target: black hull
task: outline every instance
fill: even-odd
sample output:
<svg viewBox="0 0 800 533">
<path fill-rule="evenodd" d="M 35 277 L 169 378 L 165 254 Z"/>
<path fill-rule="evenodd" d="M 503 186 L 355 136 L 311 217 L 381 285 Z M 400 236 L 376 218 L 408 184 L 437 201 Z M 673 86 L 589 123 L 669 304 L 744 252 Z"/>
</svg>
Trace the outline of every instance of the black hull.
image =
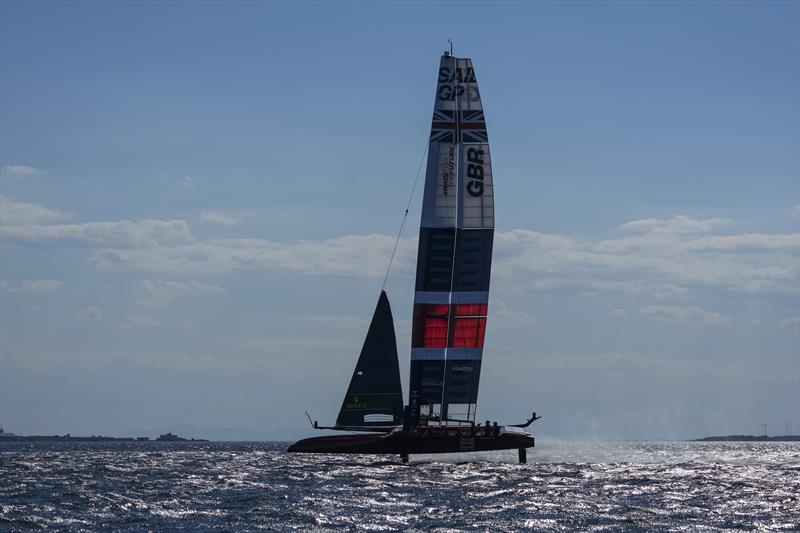
<svg viewBox="0 0 800 533">
<path fill-rule="evenodd" d="M 352 434 L 336 436 L 326 436 L 303 439 L 290 446 L 287 451 L 295 453 L 382 454 L 425 454 L 490 451 L 512 449 L 526 449 L 534 446 L 535 440 L 530 434 L 503 434 L 499 436 L 465 435 L 458 432 L 447 434 L 422 434 L 414 432 L 396 432 L 388 434 Z"/>
</svg>

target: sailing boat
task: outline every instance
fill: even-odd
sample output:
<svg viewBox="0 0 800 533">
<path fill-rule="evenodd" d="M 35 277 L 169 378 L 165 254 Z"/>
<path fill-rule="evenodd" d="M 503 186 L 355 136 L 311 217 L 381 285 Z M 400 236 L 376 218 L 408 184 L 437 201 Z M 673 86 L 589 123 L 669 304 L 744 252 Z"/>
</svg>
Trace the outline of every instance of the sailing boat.
<svg viewBox="0 0 800 533">
<path fill-rule="evenodd" d="M 428 152 L 418 251 L 415 293 L 412 322 L 412 345 L 408 404 L 403 405 L 394 326 L 388 297 L 382 292 L 335 425 L 326 427 L 313 423 L 313 428 L 358 431 L 363 433 L 303 439 L 289 447 L 288 452 L 399 454 L 404 462 L 410 454 L 518 449 L 520 462 L 526 462 L 526 449 L 534 446 L 534 438 L 523 429 L 537 418 L 535 414 L 526 423 L 504 426 L 476 423 L 476 409 L 487 314 L 494 226 L 494 193 L 487 131 L 472 59 L 455 57 L 447 51 L 441 56 Z"/>
</svg>

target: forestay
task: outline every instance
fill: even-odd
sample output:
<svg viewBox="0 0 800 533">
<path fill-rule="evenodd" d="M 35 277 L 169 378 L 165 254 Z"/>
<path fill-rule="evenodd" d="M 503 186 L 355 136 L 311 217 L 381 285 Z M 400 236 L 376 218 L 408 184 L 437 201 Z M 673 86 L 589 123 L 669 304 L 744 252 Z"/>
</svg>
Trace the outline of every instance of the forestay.
<svg viewBox="0 0 800 533">
<path fill-rule="evenodd" d="M 448 420 L 474 421 L 486 324 L 494 226 L 494 200 L 490 153 L 484 115 L 472 61 L 467 58 L 458 58 L 446 53 L 441 58 L 430 139 L 419 240 L 412 332 L 411 367 L 409 401 L 412 424 Z"/>
</svg>

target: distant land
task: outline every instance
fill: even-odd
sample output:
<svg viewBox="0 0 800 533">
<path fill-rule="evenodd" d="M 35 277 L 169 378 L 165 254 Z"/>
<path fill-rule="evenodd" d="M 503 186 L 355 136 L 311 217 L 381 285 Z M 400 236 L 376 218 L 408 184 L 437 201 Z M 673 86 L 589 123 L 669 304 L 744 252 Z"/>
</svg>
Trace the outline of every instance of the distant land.
<svg viewBox="0 0 800 533">
<path fill-rule="evenodd" d="M 251 442 L 286 442 L 295 441 L 308 436 L 309 430 L 304 428 L 269 427 L 258 429 L 238 427 L 225 427 L 183 424 L 172 424 L 158 427 L 130 427 L 119 430 L 104 432 L 105 439 L 112 439 L 122 441 L 134 441 L 147 438 L 152 441 L 158 439 L 159 435 L 173 433 L 189 440 L 195 440 Z M 40 430 L 42 431 L 28 431 L 27 434 L 36 433 L 42 436 L 56 435 L 55 431 Z M 67 430 L 62 428 L 61 435 L 66 434 Z M 82 433 L 93 435 L 88 430 Z M 4 434 L 0 433 L 1 440 Z"/>
<path fill-rule="evenodd" d="M 713 436 L 693 440 L 697 442 L 731 442 L 735 441 L 750 442 L 789 442 L 800 441 L 800 435 L 769 436 L 765 435 L 756 436 L 750 435 L 730 435 L 726 436 Z"/>
<path fill-rule="evenodd" d="M 189 439 L 178 436 L 172 433 L 161 434 L 158 438 L 152 440 L 148 437 L 121 437 L 95 436 L 73 436 L 69 434 L 61 435 L 16 435 L 12 433 L 4 433 L 0 432 L 0 442 L 15 442 L 19 443 L 44 442 L 208 442 L 208 439 Z"/>
</svg>

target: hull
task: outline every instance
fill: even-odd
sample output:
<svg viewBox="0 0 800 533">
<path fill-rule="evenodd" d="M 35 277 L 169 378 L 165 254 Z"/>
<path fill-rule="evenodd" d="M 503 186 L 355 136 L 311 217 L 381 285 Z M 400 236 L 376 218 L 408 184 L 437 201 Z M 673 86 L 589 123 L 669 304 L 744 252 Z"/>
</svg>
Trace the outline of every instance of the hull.
<svg viewBox="0 0 800 533">
<path fill-rule="evenodd" d="M 490 451 L 512 449 L 526 449 L 534 446 L 535 442 L 534 437 L 526 433 L 509 433 L 493 436 L 464 434 L 458 431 L 451 431 L 434 434 L 423 434 L 416 432 L 398 432 L 386 434 L 352 434 L 336 436 L 326 436 L 303 439 L 290 446 L 287 451 L 297 453 L 402 454 L 400 455 Z"/>
</svg>

